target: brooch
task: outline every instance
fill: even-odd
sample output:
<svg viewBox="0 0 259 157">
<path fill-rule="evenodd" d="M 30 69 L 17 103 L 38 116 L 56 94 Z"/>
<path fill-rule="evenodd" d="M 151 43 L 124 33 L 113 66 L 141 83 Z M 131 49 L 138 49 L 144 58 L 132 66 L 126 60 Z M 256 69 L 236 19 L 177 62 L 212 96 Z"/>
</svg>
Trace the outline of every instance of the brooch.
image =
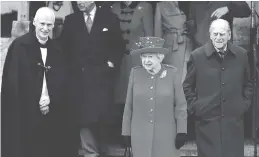
<svg viewBox="0 0 259 157">
<path fill-rule="evenodd" d="M 160 78 L 162 78 L 166 77 L 167 73 L 167 70 L 165 70 L 161 73 Z"/>
<path fill-rule="evenodd" d="M 143 8 L 140 6 L 137 8 L 140 10 Z"/>
</svg>

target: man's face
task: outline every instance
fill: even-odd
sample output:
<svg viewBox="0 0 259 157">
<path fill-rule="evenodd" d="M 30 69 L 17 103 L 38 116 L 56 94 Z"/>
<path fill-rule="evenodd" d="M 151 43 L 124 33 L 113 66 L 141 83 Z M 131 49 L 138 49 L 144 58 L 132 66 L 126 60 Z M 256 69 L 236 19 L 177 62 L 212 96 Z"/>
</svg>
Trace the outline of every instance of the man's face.
<svg viewBox="0 0 259 157">
<path fill-rule="evenodd" d="M 87 11 L 87 12 L 92 10 L 93 9 L 95 5 L 94 1 L 77 1 L 77 3 L 79 10 L 84 12 Z"/>
<path fill-rule="evenodd" d="M 158 55 L 160 54 L 154 53 L 143 53 L 145 54 L 141 54 L 140 59 L 141 57 L 142 65 L 146 70 L 151 70 L 155 69 L 158 65 L 160 65 L 162 60 L 160 56 Z"/>
<path fill-rule="evenodd" d="M 224 49 L 227 44 L 228 40 L 230 40 L 231 36 L 230 31 L 228 31 L 226 26 L 224 25 L 218 25 L 213 27 L 211 32 L 210 33 L 210 38 L 212 42 L 213 45 L 218 49 Z"/>
<path fill-rule="evenodd" d="M 50 15 L 41 15 L 36 19 L 35 19 L 33 23 L 35 27 L 35 30 L 37 37 L 44 41 L 47 40 L 47 39 L 51 32 L 54 27 L 54 17 L 53 17 Z"/>
</svg>

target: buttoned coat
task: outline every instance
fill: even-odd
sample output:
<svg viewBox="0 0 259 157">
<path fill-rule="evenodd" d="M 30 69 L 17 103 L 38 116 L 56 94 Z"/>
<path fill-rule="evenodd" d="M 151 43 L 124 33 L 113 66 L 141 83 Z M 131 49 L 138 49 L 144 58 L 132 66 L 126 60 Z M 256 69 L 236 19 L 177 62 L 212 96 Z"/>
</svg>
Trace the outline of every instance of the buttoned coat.
<svg viewBox="0 0 259 157">
<path fill-rule="evenodd" d="M 130 75 L 129 83 L 126 102 L 123 116 L 122 131 L 122 135 L 131 136 L 131 140 L 133 155 L 135 157 L 164 157 L 169 156 L 180 157 L 180 152 L 175 147 L 175 138 L 177 133 L 187 133 L 187 106 L 182 87 L 181 80 L 174 67 L 166 65 L 162 65 L 160 72 L 155 75 L 150 74 L 141 66 L 133 68 Z"/>
<path fill-rule="evenodd" d="M 117 82 L 116 95 L 116 103 L 123 104 L 125 104 L 127 89 L 128 81 L 131 68 L 137 65 L 140 65 L 139 58 L 135 59 L 130 56 L 129 54 L 132 49 L 132 48 L 136 48 L 136 47 L 135 43 L 138 41 L 139 37 L 152 36 L 153 36 L 153 11 L 152 7 L 149 3 L 145 2 L 137 2 L 133 1 L 129 6 L 127 6 L 122 2 L 115 2 L 113 6 L 112 5 L 112 10 L 118 17 L 120 21 L 120 28 L 123 34 L 123 38 L 126 44 L 126 48 L 124 51 L 124 55 L 123 60 L 120 71 L 120 75 Z"/>
<path fill-rule="evenodd" d="M 119 21 L 115 15 L 111 12 L 110 7 L 103 6 L 97 8 L 90 34 L 88 31 L 86 26 L 83 12 L 77 12 L 70 15 L 66 16 L 64 23 L 64 29 L 61 37 L 64 50 L 67 56 L 67 62 L 69 66 L 71 99 L 72 97 L 71 105 L 71 109 L 76 108 L 75 116 L 77 116 L 76 123 L 83 125 L 87 125 L 91 123 L 97 122 L 100 120 L 106 120 L 111 118 L 112 107 L 114 102 L 114 91 L 115 77 L 121 64 L 121 60 L 123 55 L 124 47 L 122 35 L 120 29 Z M 109 61 L 113 63 L 115 67 L 109 67 L 107 63 Z"/>
<path fill-rule="evenodd" d="M 49 141 L 48 145 L 55 147 L 58 134 L 51 134 L 55 132 L 53 125 L 59 126 L 61 129 L 61 121 L 59 121 L 64 102 L 64 89 L 67 76 L 64 59 L 60 48 L 50 38 L 47 43 L 47 55 L 45 67 L 50 67 L 45 73 L 48 92 L 50 99 L 50 103 L 49 105 L 50 109 L 48 115 L 43 115 L 41 112 L 39 103 L 42 91 L 43 79 L 44 73 L 43 62 L 41 56 L 40 46 L 36 38 L 35 31 L 24 35 L 14 40 L 10 47 L 9 47 L 3 71 L 1 96 L 2 118 L 2 156 L 7 157 L 31 157 L 37 154 L 39 157 L 45 153 L 38 154 L 41 149 L 47 149 L 38 145 Z"/>
<path fill-rule="evenodd" d="M 188 104 L 188 109 L 190 114 L 194 113 L 196 117 L 195 122 L 195 127 L 198 150 L 198 157 L 244 157 L 244 124 L 243 117 L 244 113 L 249 107 L 251 102 L 252 88 L 247 53 L 243 48 L 236 46 L 228 42 L 226 56 L 222 59 L 218 54 L 210 41 L 203 46 L 192 52 L 190 60 L 188 64 L 188 70 L 186 78 L 183 85 L 184 90 Z"/>
<path fill-rule="evenodd" d="M 163 38 L 165 41 L 164 47 L 169 49 L 169 53 L 165 56 L 163 63 L 175 66 L 178 70 L 179 73 L 182 77 L 184 80 L 186 73 L 186 63 L 189 59 L 190 53 L 192 50 L 192 45 L 190 40 L 187 34 L 185 23 L 186 21 L 186 16 L 183 11 L 180 10 L 179 6 L 177 1 L 173 1 L 169 2 L 167 1 L 163 1 L 165 2 L 161 2 L 157 3 L 155 18 L 155 31 L 155 36 Z"/>
</svg>

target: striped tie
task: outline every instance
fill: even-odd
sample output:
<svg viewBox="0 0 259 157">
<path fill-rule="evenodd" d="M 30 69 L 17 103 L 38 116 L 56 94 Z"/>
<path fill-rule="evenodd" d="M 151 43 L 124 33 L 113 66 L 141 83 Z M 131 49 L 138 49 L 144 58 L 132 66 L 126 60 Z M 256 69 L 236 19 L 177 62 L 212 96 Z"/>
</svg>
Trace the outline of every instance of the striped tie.
<svg viewBox="0 0 259 157">
<path fill-rule="evenodd" d="M 86 25 L 87 28 L 89 33 L 90 33 L 91 29 L 93 23 L 91 18 L 90 13 L 86 13 L 87 16 Z"/>
</svg>

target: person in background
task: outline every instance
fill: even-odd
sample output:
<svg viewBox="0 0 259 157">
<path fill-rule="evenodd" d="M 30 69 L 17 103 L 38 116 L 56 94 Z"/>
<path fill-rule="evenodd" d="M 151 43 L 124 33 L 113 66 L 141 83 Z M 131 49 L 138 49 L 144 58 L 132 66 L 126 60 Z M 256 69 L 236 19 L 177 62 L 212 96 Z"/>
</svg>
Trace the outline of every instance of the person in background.
<svg viewBox="0 0 259 157">
<path fill-rule="evenodd" d="M 116 105 L 119 105 L 118 108 L 123 109 L 119 116 L 121 118 L 123 110 L 126 99 L 127 87 L 131 68 L 135 65 L 140 65 L 139 59 L 133 61 L 132 58 L 129 54 L 132 48 L 134 48 L 135 44 L 139 37 L 153 36 L 153 10 L 151 5 L 147 2 L 127 1 L 122 2 L 115 2 L 112 6 L 112 11 L 118 16 L 120 23 L 120 28 L 123 34 L 123 38 L 126 44 L 126 49 L 122 52 L 124 52 L 122 64 L 120 68 L 120 72 L 117 80 L 115 97 L 115 101 Z M 121 125 L 121 120 L 120 123 Z"/>
<path fill-rule="evenodd" d="M 61 35 L 62 44 L 67 58 L 67 63 L 69 67 L 70 81 L 69 85 L 71 111 L 77 126 L 75 136 L 80 138 L 81 144 L 80 154 L 86 157 L 90 156 L 94 157 L 105 156 L 102 146 L 106 146 L 104 142 L 108 128 L 111 128 L 114 99 L 115 77 L 117 74 L 120 67 L 124 49 L 125 47 L 122 36 L 118 19 L 111 11 L 110 6 L 101 6 L 97 7 L 94 1 L 77 1 L 77 4 L 80 11 L 66 16 L 64 23 L 63 31 Z M 70 136 L 74 136 L 72 132 Z"/>
<path fill-rule="evenodd" d="M 163 63 L 175 66 L 178 70 L 179 73 L 182 78 L 182 83 L 184 79 L 187 71 L 187 62 L 189 59 L 190 53 L 192 50 L 192 45 L 191 41 L 187 35 L 188 31 L 186 27 L 186 16 L 183 11 L 179 8 L 179 5 L 177 1 L 173 1 L 171 2 L 161 2 L 157 3 L 156 11 L 155 16 L 155 36 L 163 38 L 165 40 L 165 44 L 164 46 L 169 49 L 170 52 L 166 55 L 164 60 Z"/>
<path fill-rule="evenodd" d="M 249 17 L 251 13 L 250 9 L 248 5 L 245 1 L 223 1 L 219 2 L 215 1 L 202 1 L 198 2 L 189 2 L 188 21 L 188 26 L 192 33 L 192 36 L 194 47 L 195 48 L 199 47 L 205 44 L 209 40 L 209 36 L 210 36 L 208 32 L 211 21 L 218 19 L 223 19 L 227 20 L 230 26 L 231 31 L 232 31 L 233 25 L 233 19 L 236 17 L 242 18 L 243 17 Z"/>
<path fill-rule="evenodd" d="M 62 129 L 60 125 L 62 121 L 61 115 L 63 106 L 63 93 L 67 76 L 66 75 L 64 59 L 61 50 L 49 36 L 54 26 L 55 16 L 53 11 L 46 7 L 44 7 L 37 10 L 33 23 L 35 27 L 35 31 L 27 33 L 15 39 L 10 46 L 8 50 L 6 60 L 4 65 L 2 81 L 2 90 L 1 94 L 2 104 L 2 156 L 19 157 L 47 157 L 63 156 L 57 145 L 62 147 L 61 140 L 65 138 L 61 136 Z"/>
<path fill-rule="evenodd" d="M 228 22 L 222 19 L 217 19 L 211 23 L 209 30 L 210 36 L 210 40 L 203 46 L 193 51 L 188 64 L 187 76 L 183 84 L 185 94 L 188 105 L 188 111 L 190 115 L 195 114 L 195 122 L 196 140 L 199 157 L 244 157 L 244 112 L 251 106 L 252 88 L 252 80 L 251 82 L 247 53 L 243 48 L 234 45 L 230 42 L 231 38 L 231 29 Z"/>
<path fill-rule="evenodd" d="M 182 87 L 181 78 L 177 72 L 176 68 L 170 65 L 162 64 L 162 61 L 169 50 L 163 47 L 164 39 L 157 37 L 141 37 L 138 43 L 139 47 L 131 52 L 132 58 L 141 58 L 142 66 L 137 66 L 132 68 L 129 80 L 126 102 L 123 116 L 122 129 L 122 134 L 126 146 L 132 146 L 133 157 L 148 157 L 169 156 L 180 157 L 180 153 L 179 149 L 184 145 L 187 135 L 187 105 Z"/>
</svg>

